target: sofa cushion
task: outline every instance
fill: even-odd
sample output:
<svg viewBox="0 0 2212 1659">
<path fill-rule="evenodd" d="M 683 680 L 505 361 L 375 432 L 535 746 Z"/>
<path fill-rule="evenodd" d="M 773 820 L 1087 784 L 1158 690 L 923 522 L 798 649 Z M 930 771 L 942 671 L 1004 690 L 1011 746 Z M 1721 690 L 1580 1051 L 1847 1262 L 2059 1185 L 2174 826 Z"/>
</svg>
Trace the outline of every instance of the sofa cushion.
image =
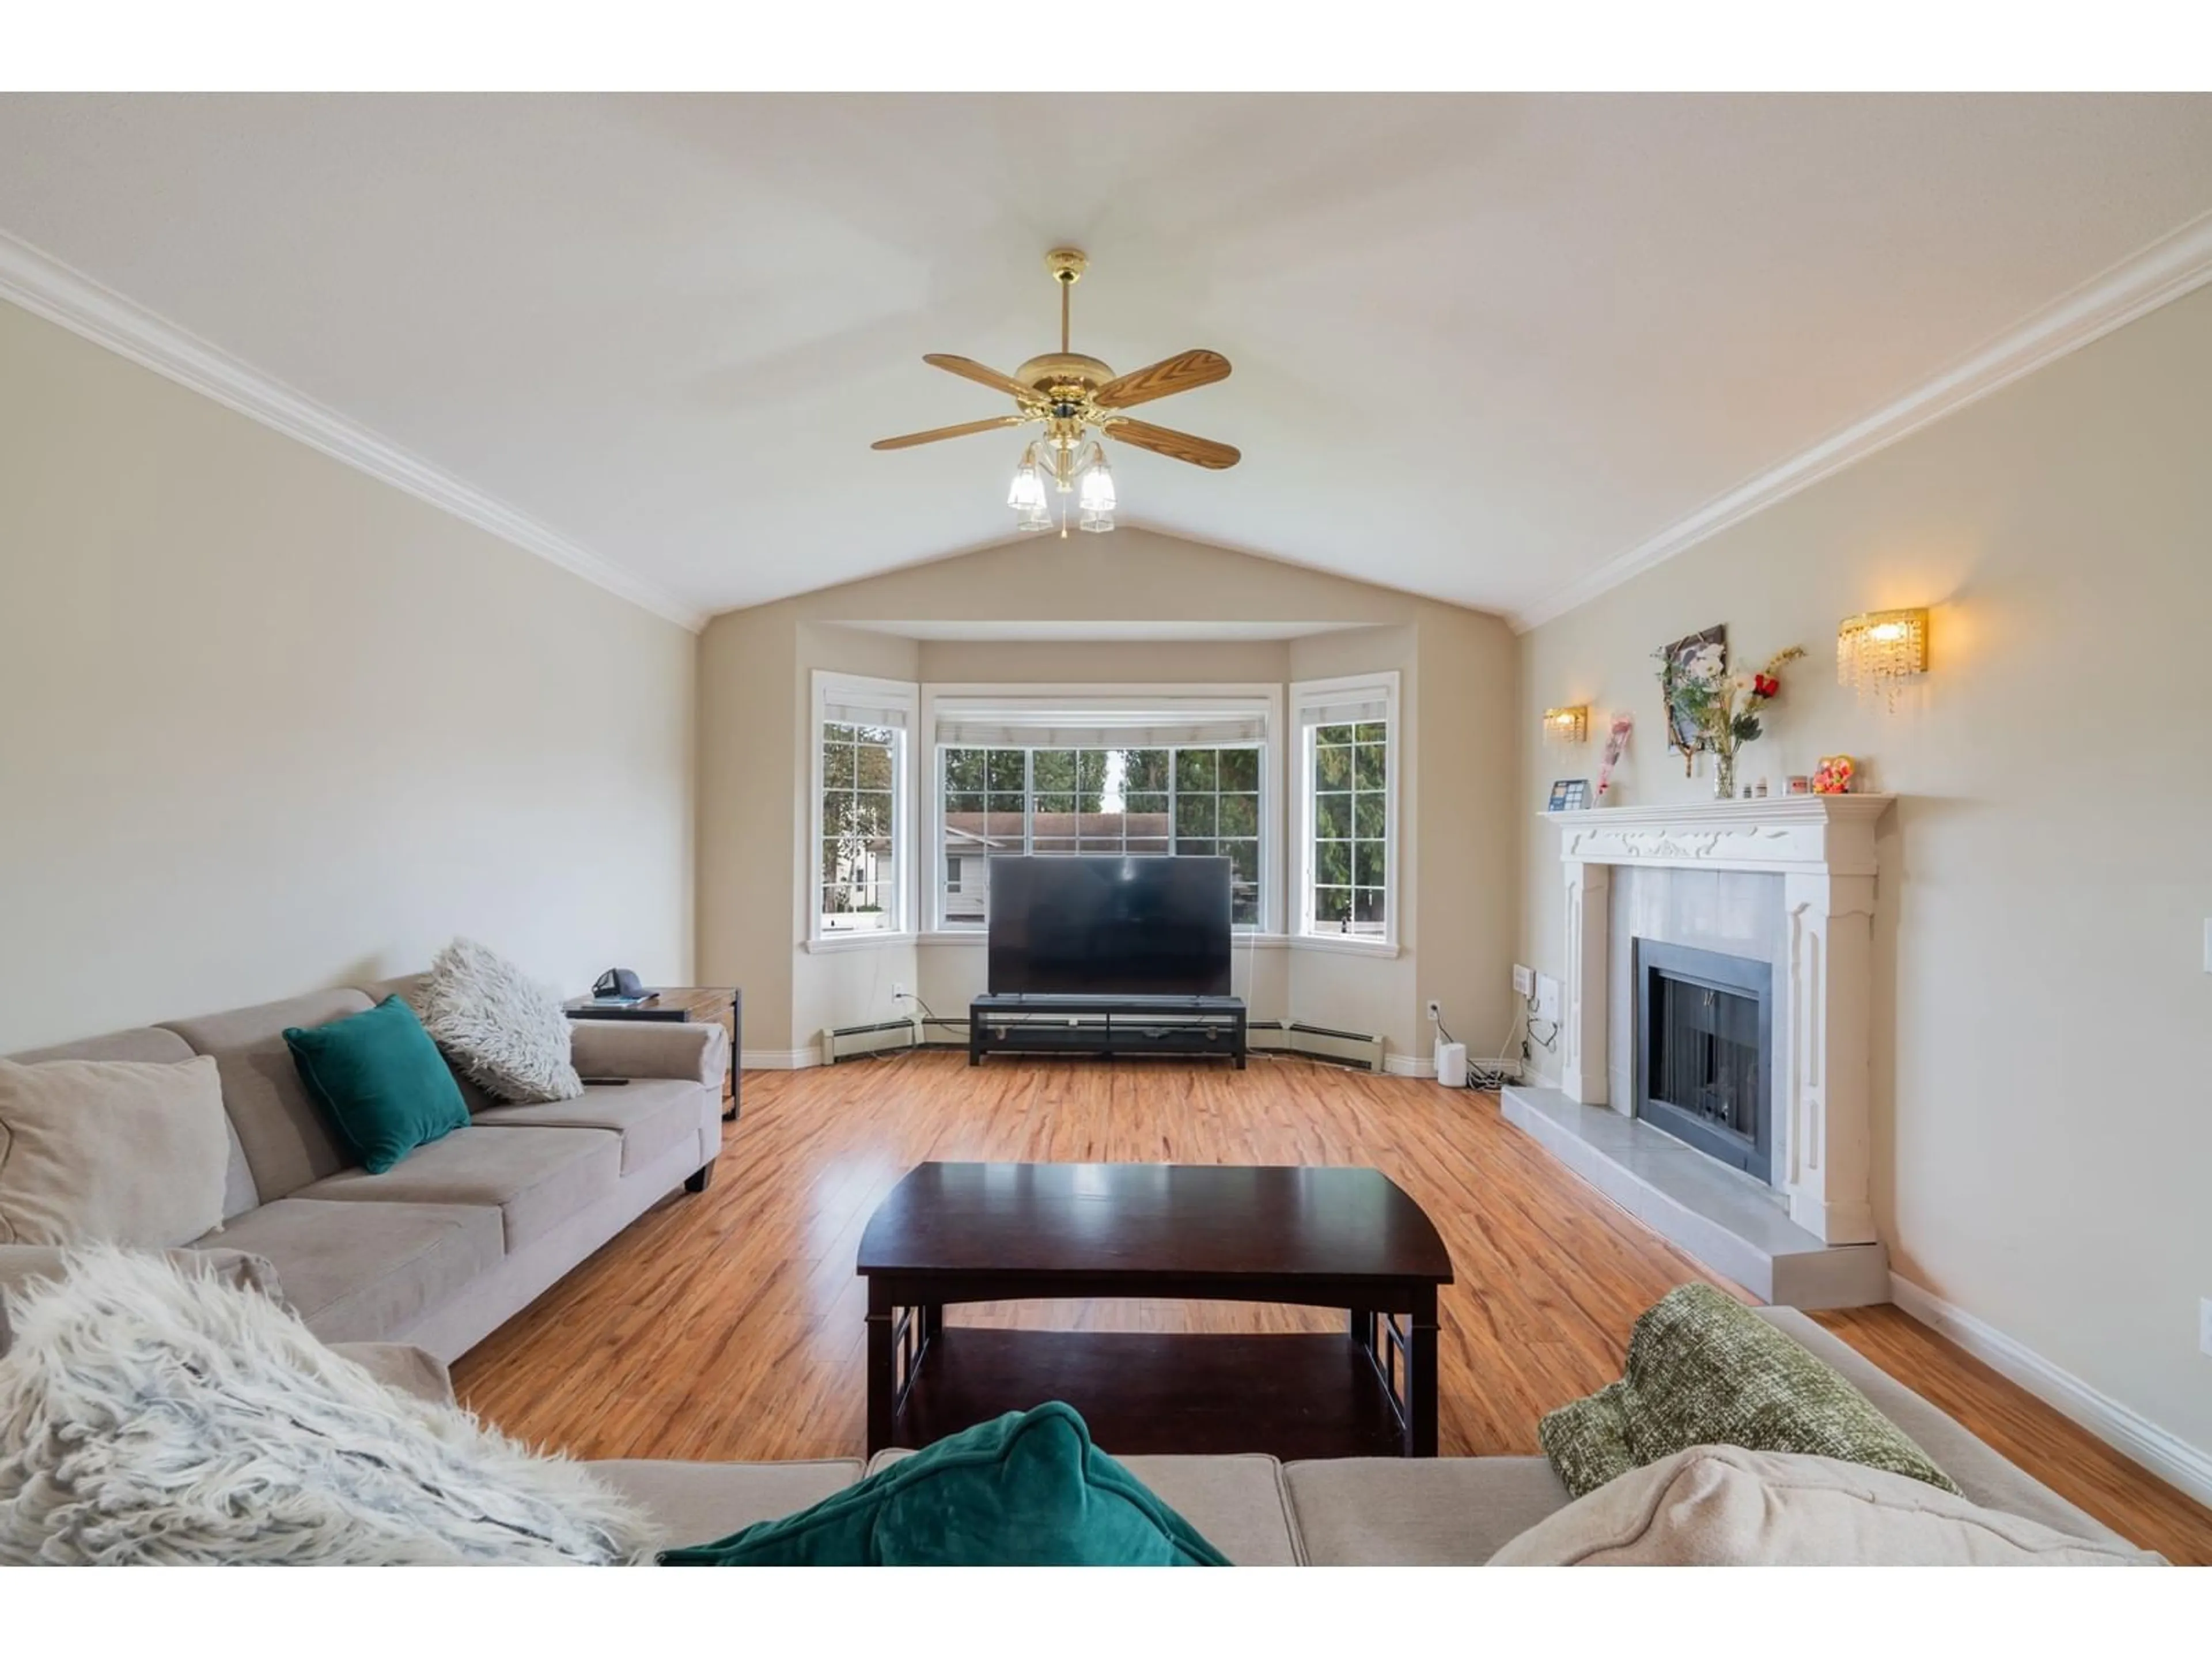
<svg viewBox="0 0 2212 1659">
<path fill-rule="evenodd" d="M 621 1136 L 621 1171 L 625 1176 L 653 1164 L 687 1139 L 696 1146 L 710 1103 L 719 1113 L 719 1099 L 708 1097 L 696 1083 L 656 1079 L 642 1079 L 622 1086 L 587 1085 L 583 1097 L 573 1101 L 491 1106 L 474 1115 L 475 1124 L 495 1127 L 586 1127 L 614 1132 Z"/>
<path fill-rule="evenodd" d="M 328 1345 L 331 1352 L 358 1364 L 380 1383 L 414 1398 L 436 1405 L 449 1406 L 455 1403 L 449 1369 L 443 1361 L 422 1348 L 401 1342 L 349 1342 Z"/>
<path fill-rule="evenodd" d="M 323 1109 L 355 1160 L 373 1174 L 388 1170 L 416 1148 L 469 1123 L 469 1115 L 446 1060 L 405 1001 L 394 995 L 370 1010 L 317 1026 L 286 1028 L 284 1038 L 308 1091 Z"/>
<path fill-rule="evenodd" d="M 592 1462 L 583 1466 L 596 1478 L 630 1500 L 645 1513 L 665 1543 L 720 1536 L 799 1511 L 857 1482 L 862 1473 L 858 1459 L 757 1463 L 627 1460 Z"/>
<path fill-rule="evenodd" d="M 390 1338 L 465 1289 L 473 1279 L 498 1267 L 503 1258 L 501 1216 L 496 1207 L 426 1204 L 329 1202 L 295 1198 L 278 1200 L 240 1217 L 203 1243 L 209 1247 L 248 1251 L 273 1262 L 288 1302 L 313 1332 L 327 1342 L 380 1341 Z"/>
<path fill-rule="evenodd" d="M 1500 1550 L 1492 1565 L 1723 1565 L 1838 1566 L 2143 1565 L 2157 1560 L 2128 1547 L 2066 1536 L 2033 1521 L 1990 1510 L 1914 1478 L 1837 1459 L 1714 1445 L 1696 1447 L 1625 1474 L 1538 1523 Z"/>
<path fill-rule="evenodd" d="M 56 1060 L 31 1064 L 0 1060 L 0 1244 L 63 1245 L 101 1242 L 149 1249 L 183 1245 L 222 1224 L 230 1139 L 216 1062 L 197 1056 L 182 1061 Z"/>
<path fill-rule="evenodd" d="M 1221 1565 L 1226 1559 L 1120 1465 L 1095 1448 L 1079 1416 L 1065 1403 L 1053 1401 L 965 1429 L 794 1515 L 751 1527 L 714 1543 L 662 1552 L 664 1565 L 715 1566 L 1034 1565 Z"/>
<path fill-rule="evenodd" d="M 1296 1565 L 1305 1559 L 1296 1535 L 1278 1460 L 1263 1453 L 1225 1455 L 1142 1455 L 1117 1459 L 1122 1468 L 1194 1528 L 1235 1566 Z M 916 1454 L 908 1449 L 894 1449 L 878 1453 L 866 1467 L 872 1475 Z"/>
<path fill-rule="evenodd" d="M 1756 1316 L 1791 1338 L 1845 1377 L 1943 1468 L 1968 1498 L 1983 1506 L 2032 1519 L 2067 1535 L 2123 1544 L 2129 1541 L 2006 1459 L 2001 1453 L 1799 1310 L 1782 1306 L 1755 1309 Z"/>
<path fill-rule="evenodd" d="M 1308 1562 L 1321 1565 L 1480 1565 L 1525 1529 L 1568 1504 L 1571 1498 L 1547 1460 L 1540 1456 L 1486 1456 L 1428 1459 L 1361 1458 L 1292 1462 L 1282 1471 L 1297 1532 Z"/>
<path fill-rule="evenodd" d="M 286 1027 L 317 1025 L 365 1010 L 372 1005 L 359 991 L 340 988 L 165 1024 L 198 1053 L 215 1056 L 222 1075 L 224 1102 L 260 1200 L 286 1196 L 313 1180 L 346 1168 L 351 1161 L 323 1114 L 305 1090 L 283 1035 Z"/>
<path fill-rule="evenodd" d="M 569 1025 L 557 994 L 532 979 L 514 963 L 476 941 L 457 938 L 434 957 L 425 994 L 424 1024 L 459 1070 L 501 1100 L 520 1103 L 574 1098 L 581 1093 L 582 1084 L 570 1060 Z"/>
<path fill-rule="evenodd" d="M 1692 1282 L 1671 1290 L 1636 1319 L 1622 1378 L 1590 1396 L 1561 1407 L 1540 1420 L 1539 1439 L 1571 1492 L 1581 1497 L 1630 1471 L 1697 1445 L 1726 1443 L 1753 1449 L 1826 1455 L 1907 1475 L 1955 1494 L 1952 1479 L 1844 1376 L 1744 1305 L 1709 1284 Z"/>
<path fill-rule="evenodd" d="M 392 1170 L 374 1176 L 364 1170 L 346 1170 L 302 1188 L 296 1196 L 318 1201 L 487 1206 L 501 1212 L 506 1251 L 511 1255 L 612 1191 L 620 1179 L 621 1139 L 614 1133 L 592 1128 L 512 1127 L 464 1127 L 431 1143 Z"/>
</svg>

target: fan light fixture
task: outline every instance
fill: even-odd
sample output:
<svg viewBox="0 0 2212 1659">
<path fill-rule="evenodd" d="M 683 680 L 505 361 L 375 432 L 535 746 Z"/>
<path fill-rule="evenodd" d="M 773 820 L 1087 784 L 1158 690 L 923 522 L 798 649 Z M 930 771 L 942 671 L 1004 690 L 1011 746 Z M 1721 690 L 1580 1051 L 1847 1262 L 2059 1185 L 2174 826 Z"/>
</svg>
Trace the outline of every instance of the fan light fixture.
<svg viewBox="0 0 2212 1659">
<path fill-rule="evenodd" d="M 1927 672 L 1928 611 L 1924 609 L 1902 609 L 1864 613 L 1844 619 L 1838 628 L 1837 653 L 1838 684 L 1855 690 L 1862 699 L 1879 691 L 1892 713 L 1904 679 Z"/>
<path fill-rule="evenodd" d="M 1119 495 L 1101 439 L 1111 439 L 1212 471 L 1235 466 L 1242 455 L 1231 447 L 1133 419 L 1121 412 L 1128 407 L 1224 380 L 1231 371 L 1227 360 L 1212 350 L 1193 349 L 1119 377 L 1103 362 L 1069 349 L 1070 290 L 1087 268 L 1087 258 L 1079 249 L 1059 248 L 1046 256 L 1046 265 L 1062 290 L 1060 350 L 1031 358 L 1010 376 L 963 357 L 930 353 L 925 362 L 1013 396 L 1019 412 L 878 441 L 873 449 L 902 449 L 948 438 L 1037 422 L 1045 429 L 1024 451 L 1006 500 L 1023 532 L 1053 528 L 1050 495 L 1075 494 L 1079 526 L 1086 532 L 1112 531 Z M 1068 529 L 1065 512 L 1058 521 L 1063 537 Z"/>
</svg>

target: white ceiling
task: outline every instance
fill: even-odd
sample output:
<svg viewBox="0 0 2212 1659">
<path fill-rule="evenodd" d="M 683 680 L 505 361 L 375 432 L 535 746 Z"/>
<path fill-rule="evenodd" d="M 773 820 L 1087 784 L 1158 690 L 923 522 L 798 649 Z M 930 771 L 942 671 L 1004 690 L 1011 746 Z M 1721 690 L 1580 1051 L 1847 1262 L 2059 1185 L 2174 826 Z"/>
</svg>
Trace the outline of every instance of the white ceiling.
<svg viewBox="0 0 2212 1659">
<path fill-rule="evenodd" d="M 1666 538 L 1710 502 L 1918 387 L 2100 272 L 2212 210 L 2212 98 L 2193 96 L 0 96 L 0 228 L 287 386 L 691 611 L 746 605 L 1006 538 L 1012 433 L 878 455 L 874 438 L 1002 412 L 997 395 L 923 366 L 923 351 L 957 352 L 1006 369 L 1056 343 L 1045 248 L 1073 240 L 1094 260 L 1075 297 L 1075 345 L 1125 369 L 1200 344 L 1231 358 L 1233 378 L 1142 412 L 1244 450 L 1244 465 L 1220 475 L 1119 449 L 1123 520 L 1482 607 L 1524 613 Z"/>
</svg>

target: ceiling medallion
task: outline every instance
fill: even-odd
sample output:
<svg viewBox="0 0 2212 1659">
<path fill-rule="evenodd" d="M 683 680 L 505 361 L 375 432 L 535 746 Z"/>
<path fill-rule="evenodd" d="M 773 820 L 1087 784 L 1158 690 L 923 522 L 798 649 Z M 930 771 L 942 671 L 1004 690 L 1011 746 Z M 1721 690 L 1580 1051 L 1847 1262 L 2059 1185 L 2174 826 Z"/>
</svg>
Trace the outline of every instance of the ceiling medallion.
<svg viewBox="0 0 2212 1659">
<path fill-rule="evenodd" d="M 905 448 L 961 435 L 1036 423 L 1044 428 L 1024 449 L 1006 498 L 1022 532 L 1052 529 L 1051 496 L 1074 495 L 1080 530 L 1112 531 L 1118 497 L 1103 441 L 1106 438 L 1210 470 L 1226 470 L 1242 459 L 1235 447 L 1130 418 L 1123 410 L 1224 380 L 1231 373 L 1229 361 L 1212 349 L 1192 349 L 1118 377 L 1108 364 L 1070 349 L 1070 295 L 1089 264 L 1081 250 L 1062 247 L 1049 252 L 1044 262 L 1060 289 L 1060 349 L 1029 359 L 1010 376 L 957 355 L 928 354 L 925 362 L 1012 396 L 1019 412 L 880 441 L 871 447 L 878 451 Z M 1064 538 L 1068 527 L 1064 507 L 1057 522 Z"/>
</svg>

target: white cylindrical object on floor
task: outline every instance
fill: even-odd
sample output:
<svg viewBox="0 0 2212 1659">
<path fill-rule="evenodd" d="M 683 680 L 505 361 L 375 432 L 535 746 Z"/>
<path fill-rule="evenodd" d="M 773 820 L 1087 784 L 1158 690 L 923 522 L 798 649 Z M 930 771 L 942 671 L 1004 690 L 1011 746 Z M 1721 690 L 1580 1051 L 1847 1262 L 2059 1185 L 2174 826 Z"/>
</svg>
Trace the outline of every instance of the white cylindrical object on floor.
<svg viewBox="0 0 2212 1659">
<path fill-rule="evenodd" d="M 1438 1041 L 1435 1049 L 1435 1068 L 1437 1080 L 1444 1085 L 1455 1088 L 1465 1086 L 1468 1076 L 1466 1044 L 1460 1042 L 1448 1042 Z"/>
</svg>

